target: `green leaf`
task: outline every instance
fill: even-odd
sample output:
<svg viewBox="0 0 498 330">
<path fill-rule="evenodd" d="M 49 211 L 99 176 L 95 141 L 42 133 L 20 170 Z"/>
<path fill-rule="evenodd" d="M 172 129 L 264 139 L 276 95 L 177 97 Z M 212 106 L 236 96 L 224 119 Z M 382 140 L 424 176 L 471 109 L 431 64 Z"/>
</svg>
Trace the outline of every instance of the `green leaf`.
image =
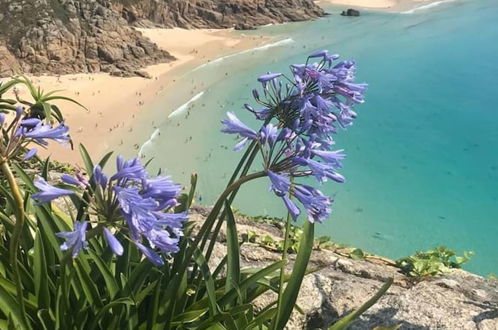
<svg viewBox="0 0 498 330">
<path fill-rule="evenodd" d="M 86 170 L 89 176 L 93 173 L 94 165 L 92 160 L 87 150 L 82 143 L 79 146 L 81 156 L 86 168 Z"/>
<path fill-rule="evenodd" d="M 267 276 L 280 269 L 285 262 L 283 259 L 270 265 L 258 271 L 240 283 L 239 290 L 245 290 L 251 286 L 256 284 L 259 280 Z M 224 295 L 219 301 L 219 305 L 225 305 L 230 302 L 234 299 L 236 299 L 238 295 L 237 290 L 232 289 Z"/>
<path fill-rule="evenodd" d="M 14 323 L 22 328 L 27 329 L 28 327 L 27 321 L 23 319 L 20 309 L 15 299 L 0 285 L 0 309 L 2 313 L 11 318 Z"/>
<path fill-rule="evenodd" d="M 218 306 L 217 306 L 214 281 L 210 272 L 209 267 L 201 251 L 197 247 L 194 251 L 194 258 L 199 267 L 204 280 L 209 301 L 210 315 L 213 316 L 218 313 Z"/>
<path fill-rule="evenodd" d="M 50 104 L 46 103 L 42 103 L 42 105 L 45 117 L 47 121 L 47 122 L 51 122 L 52 118 L 52 110 Z"/>
<path fill-rule="evenodd" d="M 362 249 L 356 248 L 349 253 L 350 258 L 354 260 L 364 260 L 365 258 L 365 254 Z"/>
<path fill-rule="evenodd" d="M 254 320 L 249 323 L 245 329 L 250 330 L 263 326 L 263 324 L 268 322 L 272 320 L 275 316 L 277 312 L 277 308 L 276 307 L 267 310 L 259 314 Z"/>
<path fill-rule="evenodd" d="M 240 254 L 239 247 L 237 229 L 235 219 L 230 205 L 228 201 L 226 201 L 225 206 L 227 217 L 226 223 L 227 229 L 227 273 L 225 287 L 225 292 L 227 292 L 234 288 L 234 283 L 237 288 L 240 281 L 240 263 L 239 258 Z"/>
<path fill-rule="evenodd" d="M 33 268 L 35 285 L 35 293 L 37 298 L 37 302 L 40 309 L 49 308 L 50 304 L 49 282 L 48 275 L 45 252 L 43 241 L 43 237 L 39 228 L 36 233 L 34 244 L 33 264 Z"/>
<path fill-rule="evenodd" d="M 119 291 L 120 289 L 118 284 L 110 269 L 109 268 L 104 262 L 101 257 L 98 256 L 94 251 L 90 249 L 89 251 L 90 257 L 95 263 L 96 265 L 103 277 L 110 295 L 111 299 L 114 298 Z"/>
<path fill-rule="evenodd" d="M 189 311 L 176 316 L 173 322 L 172 321 L 172 325 L 176 326 L 194 322 L 198 320 L 207 313 L 209 309 L 208 308 L 204 308 L 204 309 Z"/>
<path fill-rule="evenodd" d="M 306 272 L 307 267 L 312 250 L 314 241 L 314 224 L 306 220 L 303 227 L 303 234 L 301 238 L 300 246 L 289 281 L 282 295 L 282 301 L 285 303 L 278 306 L 277 316 L 274 322 L 275 328 L 280 329 L 284 328 L 293 310 L 299 293 L 301 284 Z"/>
<path fill-rule="evenodd" d="M 90 329 L 95 329 L 98 327 L 98 323 L 101 318 L 106 315 L 109 310 L 120 305 L 125 305 L 129 306 L 134 305 L 134 304 L 133 300 L 127 297 L 123 298 L 120 298 L 113 301 L 109 303 L 100 309 L 96 316 L 92 321 L 92 326 L 91 324 Z"/>
<path fill-rule="evenodd" d="M 352 322 L 360 316 L 367 310 L 375 304 L 387 291 L 393 283 L 393 278 L 389 278 L 386 282 L 373 297 L 366 302 L 356 310 L 344 317 L 328 329 L 331 330 L 346 330 L 350 326 Z"/>
<path fill-rule="evenodd" d="M 73 263 L 77 273 L 78 279 L 79 277 L 79 282 L 88 301 L 92 307 L 97 310 L 103 306 L 98 290 L 97 285 L 90 276 L 88 270 L 83 267 L 82 262 L 79 258 L 75 258 Z"/>
</svg>

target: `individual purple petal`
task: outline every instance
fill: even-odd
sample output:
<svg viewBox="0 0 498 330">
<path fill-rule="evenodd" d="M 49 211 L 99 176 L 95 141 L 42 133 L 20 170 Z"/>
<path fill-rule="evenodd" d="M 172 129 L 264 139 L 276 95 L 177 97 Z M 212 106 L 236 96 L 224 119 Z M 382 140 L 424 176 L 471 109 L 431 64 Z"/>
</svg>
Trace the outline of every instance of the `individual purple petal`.
<svg viewBox="0 0 498 330">
<path fill-rule="evenodd" d="M 301 212 L 300 210 L 290 198 L 286 195 L 282 197 L 285 205 L 287 209 L 291 215 L 294 221 L 297 219 Z"/>
<path fill-rule="evenodd" d="M 5 114 L 0 112 L 0 127 L 4 124 L 5 120 L 6 116 L 5 118 Z"/>
<path fill-rule="evenodd" d="M 33 148 L 29 150 L 25 155 L 23 159 L 26 160 L 28 160 L 32 158 L 36 155 L 38 150 L 35 148 Z"/>
<path fill-rule="evenodd" d="M 228 119 L 221 120 L 221 122 L 225 127 L 221 131 L 228 134 L 237 134 L 243 137 L 251 139 L 257 139 L 257 133 L 239 120 L 233 112 L 227 112 Z"/>
<path fill-rule="evenodd" d="M 67 174 L 63 174 L 61 177 L 61 180 L 65 183 L 70 184 L 68 185 L 80 186 L 81 184 L 81 182 L 77 179 L 74 177 Z"/>
<path fill-rule="evenodd" d="M 179 241 L 179 237 L 174 237 L 166 230 L 158 228 L 154 228 L 145 234 L 151 246 L 159 248 L 163 253 L 175 253 L 179 251 L 179 247 L 178 245 Z"/>
<path fill-rule="evenodd" d="M 56 141 L 60 143 L 65 143 L 70 140 L 69 133 L 69 128 L 62 123 L 59 126 L 55 127 L 41 123 L 31 129 L 26 129 L 24 126 L 20 133 L 26 137 L 31 138 L 43 145 L 47 145 L 46 139 L 50 139 Z"/>
<path fill-rule="evenodd" d="M 263 75 L 257 78 L 258 82 L 262 83 L 266 83 L 279 77 L 282 76 L 282 73 L 269 73 L 264 75 Z"/>
<path fill-rule="evenodd" d="M 330 206 L 332 202 L 330 198 L 324 195 L 318 190 L 312 187 L 305 185 L 295 185 L 294 187 L 293 194 L 303 205 L 308 215 L 308 220 L 313 223 L 316 222 L 323 222 L 329 215 L 331 211 Z"/>
<path fill-rule="evenodd" d="M 104 236 L 114 254 L 120 256 L 123 254 L 124 250 L 123 246 L 121 244 L 115 237 L 111 232 L 111 231 L 106 228 L 103 229 Z"/>
<path fill-rule="evenodd" d="M 40 204 L 44 204 L 49 202 L 60 197 L 75 194 L 75 192 L 71 190 L 61 189 L 62 188 L 57 188 L 49 184 L 43 179 L 39 178 L 33 183 L 40 191 L 32 195 L 32 198 Z"/>
<path fill-rule="evenodd" d="M 316 51 L 307 57 L 311 58 L 315 58 L 322 57 L 324 58 L 327 57 L 329 52 L 327 51 L 329 50 L 318 50 L 320 51 Z"/>
<path fill-rule="evenodd" d="M 36 127 L 37 125 L 41 124 L 41 120 L 37 118 L 29 118 L 21 121 L 21 126 L 27 127 L 30 128 Z"/>
<path fill-rule="evenodd" d="M 247 139 L 249 138 L 245 138 L 243 139 L 234 146 L 233 150 L 235 151 L 239 151 L 243 149 L 247 144 L 249 140 Z"/>
<path fill-rule="evenodd" d="M 163 266 L 164 262 L 160 255 L 151 249 L 141 244 L 142 243 L 135 242 L 135 244 L 150 261 L 156 266 Z"/>
<path fill-rule="evenodd" d="M 120 164 L 118 159 L 118 169 L 117 173 L 112 176 L 110 180 L 131 179 L 142 180 L 147 178 L 147 173 L 145 169 L 138 158 L 135 158 Z"/>
<path fill-rule="evenodd" d="M 105 189 L 108 183 L 108 177 L 104 174 L 100 165 L 97 165 L 94 167 L 92 179 L 96 185 L 99 185 L 103 188 L 101 189 Z"/>
<path fill-rule="evenodd" d="M 86 230 L 88 223 L 87 221 L 82 222 L 76 221 L 74 224 L 74 231 L 56 233 L 56 236 L 66 239 L 66 241 L 60 247 L 63 252 L 67 250 L 72 249 L 72 256 L 73 258 L 77 256 L 82 248 L 87 248 L 88 244 L 86 241 Z"/>
<path fill-rule="evenodd" d="M 22 107 L 21 106 L 17 106 L 15 112 L 16 110 L 16 116 L 15 118 L 16 120 L 21 119 L 19 118 L 23 115 L 24 111 Z"/>
<path fill-rule="evenodd" d="M 324 160 L 326 162 L 332 165 L 337 168 L 341 167 L 341 162 L 346 156 L 343 152 L 343 150 L 331 151 L 318 150 L 314 149 L 316 150 L 311 150 L 311 153 L 318 156 Z"/>
<path fill-rule="evenodd" d="M 276 195 L 282 197 L 286 194 L 288 193 L 290 186 L 290 182 L 288 177 L 284 175 L 280 174 L 277 174 L 269 170 L 268 169 L 267 174 L 271 182 L 271 188 L 269 189 L 273 190 Z"/>
</svg>

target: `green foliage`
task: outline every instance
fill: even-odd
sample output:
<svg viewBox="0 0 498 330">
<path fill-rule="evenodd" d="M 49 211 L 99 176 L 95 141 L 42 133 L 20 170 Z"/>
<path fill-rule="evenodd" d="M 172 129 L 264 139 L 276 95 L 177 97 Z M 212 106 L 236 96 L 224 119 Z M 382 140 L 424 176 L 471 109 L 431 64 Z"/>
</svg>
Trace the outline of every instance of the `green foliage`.
<svg viewBox="0 0 498 330">
<path fill-rule="evenodd" d="M 409 276 L 418 278 L 423 277 L 440 275 L 448 271 L 453 268 L 460 268 L 465 263 L 469 261 L 474 254 L 473 251 L 464 252 L 464 256 L 457 256 L 455 251 L 448 249 L 443 246 L 424 252 L 416 252 L 414 255 L 397 260 L 396 263 L 400 268 L 403 273 Z"/>
<path fill-rule="evenodd" d="M 253 143 L 242 158 L 227 186 L 202 225 L 195 231 L 193 223 L 187 223 L 180 244 L 180 251 L 170 257 L 164 266 L 156 267 L 140 253 L 135 244 L 126 239 L 120 239 L 124 249 L 124 255 L 116 259 L 101 235 L 92 235 L 91 229 L 87 234 L 89 249 L 72 259 L 71 251 L 62 252 L 60 248 L 61 241 L 55 234 L 72 230 L 76 221 L 99 221 L 101 214 L 87 202 L 93 197 L 98 197 L 91 185 L 87 186 L 81 197 L 66 198 L 63 212 L 59 204 L 35 204 L 29 196 L 37 190 L 33 182 L 35 173 L 49 180 L 50 169 L 74 174 L 75 168 L 47 160 L 43 162 L 18 162 L 18 156 L 10 158 L 0 157 L 1 172 L 0 179 L 0 304 L 0 328 L 17 329 L 283 329 L 295 307 L 301 284 L 305 275 L 309 273 L 308 262 L 313 249 L 324 249 L 334 246 L 326 236 L 314 240 L 314 224 L 306 221 L 302 228 L 290 225 L 290 216 L 285 224 L 285 240 L 276 241 L 269 236 L 260 238 L 256 233 L 248 233 L 247 241 L 264 245 L 282 253 L 282 260 L 256 269 L 245 269 L 240 266 L 240 243 L 235 218 L 231 205 L 241 185 L 251 180 L 265 176 L 264 172 L 248 173 L 258 147 Z M 79 103 L 51 92 L 46 93 L 35 87 L 25 77 L 14 79 L 0 86 L 0 112 L 14 111 L 17 103 L 23 103 L 29 116 L 63 122 L 62 112 L 51 101 L 64 100 Z M 212 257 L 214 246 L 223 223 L 227 226 L 226 256 L 214 264 Z M 2 95 L 17 84 L 25 84 L 34 100 L 3 100 Z M 192 174 L 190 191 L 181 197 L 175 211 L 182 212 L 189 209 L 194 199 L 197 176 Z M 260 310 L 254 310 L 252 302 L 268 291 L 276 292 L 279 299 Z M 381 296 L 382 291 L 358 311 L 346 317 L 340 324 L 346 326 Z M 84 147 L 79 147 L 87 173 L 92 173 L 95 163 Z M 286 273 L 287 253 L 297 253 L 291 274 Z M 103 169 L 111 157 L 110 152 L 98 162 Z M 262 217 L 261 221 L 276 221 Z"/>
</svg>

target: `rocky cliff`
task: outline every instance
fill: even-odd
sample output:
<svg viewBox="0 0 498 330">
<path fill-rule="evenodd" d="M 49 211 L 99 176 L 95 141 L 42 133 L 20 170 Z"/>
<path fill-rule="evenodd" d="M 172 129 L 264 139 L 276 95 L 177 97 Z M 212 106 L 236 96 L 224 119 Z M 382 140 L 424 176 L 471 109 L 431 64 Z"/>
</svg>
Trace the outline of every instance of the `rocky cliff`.
<svg viewBox="0 0 498 330">
<path fill-rule="evenodd" d="M 197 28 L 228 28 L 232 27 L 246 29 L 261 25 L 313 19 L 324 15 L 324 11 L 311 0 L 194 0 L 171 0 L 163 1 L 141 0 L 119 0 L 114 2 L 114 6 L 131 24 L 146 25 L 152 24 L 168 27 Z"/>
<path fill-rule="evenodd" d="M 309 267 L 321 270 L 305 276 L 297 302 L 305 314 L 294 312 L 287 329 L 326 329 L 342 317 L 360 306 L 374 295 L 388 278 L 394 278 L 394 283 L 385 295 L 370 309 L 351 326 L 350 330 L 382 329 L 386 327 L 398 327 L 402 330 L 498 330 L 498 281 L 484 278 L 459 269 L 454 270 L 442 276 L 435 276 L 420 280 L 415 280 L 400 273 L 400 269 L 385 262 L 383 258 L 360 260 L 353 260 L 327 250 L 313 252 Z M 241 263 L 243 267 L 263 267 L 278 260 L 282 256 L 257 244 L 245 243 L 241 247 Z M 262 237 L 268 236 L 281 240 L 282 232 L 272 225 L 256 223 L 252 220 L 239 216 L 237 220 L 239 236 L 251 232 Z M 212 266 L 216 265 L 226 255 L 225 234 L 223 229 L 213 255 Z M 208 211 L 204 208 L 194 208 L 189 220 L 199 223 L 203 221 Z M 256 307 L 262 308 L 275 300 L 275 294 L 269 294 L 260 298 Z M 289 272 L 295 255 L 290 255 Z"/>
<path fill-rule="evenodd" d="M 310 0 L 134 0 L 0 0 L 0 76 L 22 73 L 48 73 L 62 74 L 80 72 L 110 72 L 117 75 L 130 75 L 137 74 L 139 68 L 151 64 L 170 61 L 174 59 L 171 55 L 160 49 L 132 28 L 132 25 L 195 28 L 225 28 L 229 27 L 248 28 L 258 25 L 310 19 L 324 15 L 323 11 Z"/>
</svg>

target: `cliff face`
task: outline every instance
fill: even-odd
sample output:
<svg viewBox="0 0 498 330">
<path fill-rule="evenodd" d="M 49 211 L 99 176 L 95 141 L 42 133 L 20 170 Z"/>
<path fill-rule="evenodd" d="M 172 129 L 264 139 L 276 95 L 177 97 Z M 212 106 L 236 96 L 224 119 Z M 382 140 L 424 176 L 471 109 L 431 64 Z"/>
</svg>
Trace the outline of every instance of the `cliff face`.
<svg viewBox="0 0 498 330">
<path fill-rule="evenodd" d="M 246 29 L 261 25 L 313 19 L 324 15 L 324 11 L 311 0 L 189 0 L 168 0 L 164 1 L 146 0 L 119 0 L 114 2 L 115 7 L 131 24 L 156 24 L 168 27 L 197 28 L 229 28 L 233 27 Z"/>
<path fill-rule="evenodd" d="M 1 11 L 0 22 L 0 75 L 29 72 L 36 74 L 46 72 L 61 74 L 77 72 L 97 72 L 101 71 L 128 74 L 132 73 L 142 66 L 174 59 L 167 52 L 160 50 L 157 46 L 146 39 L 138 32 L 129 27 L 126 21 L 106 1 L 48 0 L 28 0 L 24 1 L 0 0 Z"/>
<path fill-rule="evenodd" d="M 50 73 L 61 74 L 79 72 L 110 72 L 117 75 L 134 75 L 141 66 L 173 60 L 172 56 L 159 48 L 133 29 L 130 25 L 194 28 L 225 28 L 229 27 L 248 28 L 258 25 L 310 19 L 324 15 L 323 11 L 310 0 L 122 0 L 0 0 L 0 76 L 22 73 Z"/>
</svg>

